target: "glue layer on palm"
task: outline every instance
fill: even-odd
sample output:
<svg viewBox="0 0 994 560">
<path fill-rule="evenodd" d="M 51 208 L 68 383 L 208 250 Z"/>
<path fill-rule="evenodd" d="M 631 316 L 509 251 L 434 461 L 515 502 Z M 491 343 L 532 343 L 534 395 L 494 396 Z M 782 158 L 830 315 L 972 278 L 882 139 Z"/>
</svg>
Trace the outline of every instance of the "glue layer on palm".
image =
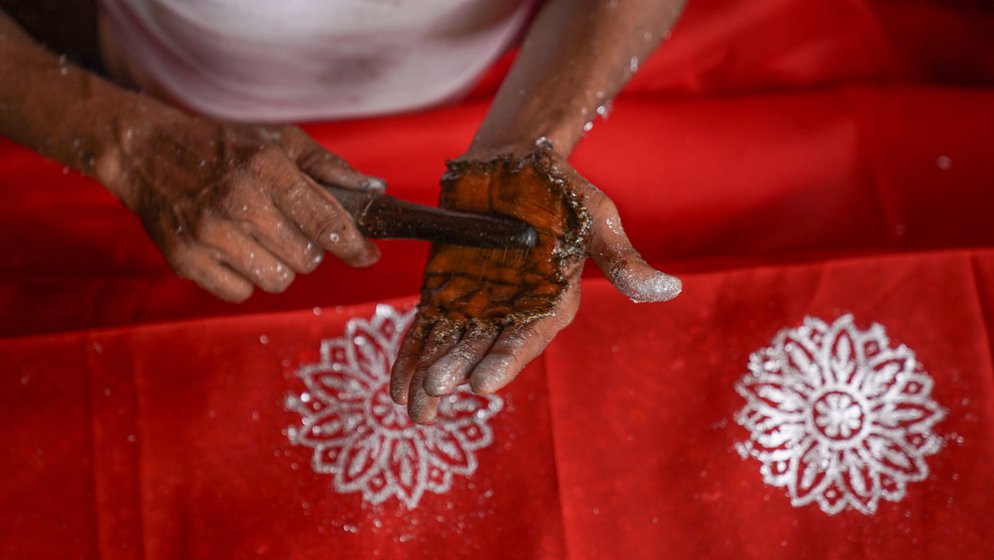
<svg viewBox="0 0 994 560">
<path fill-rule="evenodd" d="M 505 385 L 525 364 L 515 362 L 515 348 L 547 344 L 544 333 L 550 337 L 562 327 L 542 328 L 542 322 L 569 322 L 576 307 L 572 300 L 579 297 L 576 277 L 583 262 L 590 221 L 582 202 L 557 173 L 550 157 L 542 151 L 519 158 L 503 156 L 487 161 L 452 161 L 442 181 L 441 207 L 460 211 L 509 216 L 530 223 L 537 232 L 537 244 L 529 249 L 491 249 L 435 244 L 426 268 L 418 316 L 406 337 L 394 369 L 391 390 L 396 402 L 407 403 L 413 420 L 426 423 L 433 419 L 438 397 L 449 393 L 468 378 L 477 392 L 491 392 Z M 558 313 L 568 300 L 568 313 Z"/>
<path fill-rule="evenodd" d="M 531 321 L 550 314 L 566 288 L 568 266 L 584 257 L 584 238 L 589 221 L 580 202 L 564 188 L 564 180 L 555 176 L 551 161 L 544 153 L 534 153 L 516 161 L 506 156 L 485 162 L 454 162 L 443 178 L 442 207 L 459 211 L 510 216 L 531 224 L 538 234 L 536 246 L 529 249 L 483 249 L 443 244 L 435 245 L 426 269 L 422 292 L 421 313 L 431 319 L 464 323 L 470 321 L 494 327 Z"/>
</svg>

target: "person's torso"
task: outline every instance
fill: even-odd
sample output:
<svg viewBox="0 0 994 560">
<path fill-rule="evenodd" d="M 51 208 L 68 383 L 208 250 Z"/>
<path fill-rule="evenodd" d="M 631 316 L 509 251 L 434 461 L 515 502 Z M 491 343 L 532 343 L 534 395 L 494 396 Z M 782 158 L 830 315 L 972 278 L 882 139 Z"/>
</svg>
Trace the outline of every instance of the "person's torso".
<svg viewBox="0 0 994 560">
<path fill-rule="evenodd" d="M 126 74 L 139 86 L 164 95 L 198 112 L 229 119 L 259 121 L 287 121 L 373 115 L 413 109 L 445 101 L 465 91 L 519 33 L 528 16 L 531 0 L 288 0 L 281 2 L 254 2 L 242 0 L 102 0 L 102 31 L 110 68 L 116 75 Z"/>
</svg>

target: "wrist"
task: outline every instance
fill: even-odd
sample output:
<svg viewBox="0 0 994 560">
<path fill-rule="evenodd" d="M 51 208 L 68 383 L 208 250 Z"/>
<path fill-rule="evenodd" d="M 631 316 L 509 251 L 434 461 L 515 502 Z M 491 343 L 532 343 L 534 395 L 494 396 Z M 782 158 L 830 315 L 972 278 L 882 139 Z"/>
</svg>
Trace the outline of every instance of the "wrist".
<svg viewBox="0 0 994 560">
<path fill-rule="evenodd" d="M 568 159 L 576 145 L 590 128 L 594 120 L 605 112 L 614 90 L 598 83 L 573 83 L 565 80 L 561 83 L 542 84 L 526 95 L 515 89 L 517 84 L 507 83 L 498 94 L 491 109 L 467 152 L 484 154 L 505 153 L 526 153 L 538 147 L 552 152 L 564 159 Z M 508 92 L 514 90 L 513 100 Z"/>
<path fill-rule="evenodd" d="M 82 163 L 80 170 L 102 184 L 128 208 L 134 209 L 137 204 L 134 178 L 141 161 L 156 149 L 154 139 L 164 128 L 182 126 L 182 121 L 193 120 L 190 116 L 143 95 L 128 91 L 121 90 L 112 96 L 114 103 L 104 104 L 97 109 L 103 117 L 92 131 L 94 149 L 88 161 Z"/>
<path fill-rule="evenodd" d="M 526 126 L 517 127 L 505 125 L 499 129 L 488 127 L 486 122 L 482 127 L 466 152 L 462 157 L 467 159 L 488 160 L 500 155 L 508 155 L 519 157 L 538 150 L 551 152 L 564 159 L 568 159 L 576 143 L 582 135 L 583 124 L 572 123 L 565 117 L 542 120 L 533 120 Z"/>
</svg>

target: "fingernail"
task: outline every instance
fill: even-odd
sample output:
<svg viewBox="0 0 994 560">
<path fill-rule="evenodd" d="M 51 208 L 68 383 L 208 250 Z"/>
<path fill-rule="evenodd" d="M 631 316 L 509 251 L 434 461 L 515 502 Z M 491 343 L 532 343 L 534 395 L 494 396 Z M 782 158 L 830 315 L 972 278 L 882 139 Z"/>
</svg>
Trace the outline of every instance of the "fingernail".
<svg viewBox="0 0 994 560">
<path fill-rule="evenodd" d="M 409 417 L 416 423 L 421 424 L 432 424 L 435 418 L 435 413 L 431 409 L 429 402 L 429 396 L 420 392 L 415 392 L 412 398 L 409 399 L 408 410 Z"/>
<path fill-rule="evenodd" d="M 682 291 L 682 283 L 679 278 L 662 272 L 656 271 L 653 276 L 635 288 L 635 292 L 630 297 L 635 303 L 667 301 L 676 298 Z"/>
<path fill-rule="evenodd" d="M 511 364 L 511 360 L 507 356 L 501 355 L 491 355 L 481 360 L 477 366 L 476 371 L 470 381 L 472 391 L 477 394 L 486 395 L 493 394 L 503 386 L 503 380 L 507 378 Z M 482 375 L 477 372 L 484 372 Z"/>
<path fill-rule="evenodd" d="M 357 262 L 356 266 L 361 267 L 370 266 L 378 261 L 381 255 L 381 253 L 377 245 L 369 241 L 367 241 L 366 249 L 361 259 Z"/>
<path fill-rule="evenodd" d="M 385 180 L 377 177 L 367 177 L 360 181 L 359 187 L 363 190 L 379 193 L 382 193 L 386 191 L 387 187 Z"/>
<path fill-rule="evenodd" d="M 425 390 L 430 396 L 437 397 L 445 396 L 452 391 L 451 387 L 455 379 L 452 371 L 446 371 L 434 374 L 430 371 L 428 376 L 425 381 Z"/>
</svg>

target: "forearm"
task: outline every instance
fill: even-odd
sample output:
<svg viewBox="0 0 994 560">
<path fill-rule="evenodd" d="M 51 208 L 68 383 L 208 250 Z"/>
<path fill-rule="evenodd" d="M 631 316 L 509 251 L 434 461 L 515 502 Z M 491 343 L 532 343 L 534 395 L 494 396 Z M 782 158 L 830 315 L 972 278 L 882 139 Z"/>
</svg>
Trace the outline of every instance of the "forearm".
<svg viewBox="0 0 994 560">
<path fill-rule="evenodd" d="M 126 199 L 128 195 L 120 168 L 120 150 L 126 149 L 127 131 L 154 115 L 158 117 L 171 110 L 139 94 L 122 89 L 91 73 L 75 66 L 39 46 L 8 16 L 0 10 L 0 76 L 5 77 L 0 82 L 0 134 L 63 164 L 83 172 L 107 186 L 118 198 Z"/>
<path fill-rule="evenodd" d="M 685 0 L 550 0 L 542 9 L 528 33 L 515 63 L 499 91 L 467 155 L 471 157 L 487 157 L 503 151 L 518 152 L 530 150 L 538 139 L 545 137 L 560 156 L 568 156 L 584 132 L 585 126 L 597 116 L 598 109 L 608 103 L 635 72 L 639 63 L 653 51 L 676 21 Z"/>
</svg>

